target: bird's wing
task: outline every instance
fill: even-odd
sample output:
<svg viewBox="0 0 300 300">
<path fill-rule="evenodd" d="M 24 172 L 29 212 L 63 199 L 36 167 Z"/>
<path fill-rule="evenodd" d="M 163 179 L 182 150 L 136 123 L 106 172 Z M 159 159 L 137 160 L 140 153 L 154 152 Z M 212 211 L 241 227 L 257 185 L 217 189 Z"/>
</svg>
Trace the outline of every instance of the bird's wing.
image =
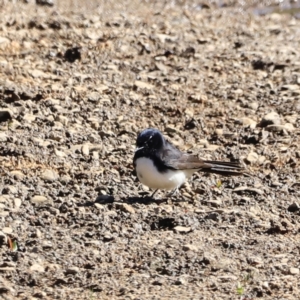
<svg viewBox="0 0 300 300">
<path fill-rule="evenodd" d="M 199 159 L 196 155 L 192 155 L 184 153 L 183 153 L 171 144 L 172 143 L 167 142 L 162 153 L 162 155 L 161 159 L 166 166 L 168 168 L 177 170 L 192 169 L 199 169 L 206 166 L 203 160 Z M 209 167 L 208 164 L 207 167 Z"/>
<path fill-rule="evenodd" d="M 178 170 L 195 169 L 209 168 L 211 166 L 210 165 L 205 163 L 202 159 L 200 159 L 195 155 L 193 155 L 181 153 L 180 156 L 174 157 L 175 156 L 171 157 L 169 155 L 168 159 L 164 161 L 167 166 L 174 169 Z"/>
<path fill-rule="evenodd" d="M 189 154 L 183 153 L 176 148 L 171 144 L 167 142 L 167 146 L 164 151 L 161 159 L 167 168 L 178 170 L 183 170 L 192 169 L 199 170 L 205 172 L 220 174 L 225 175 L 238 175 L 243 174 L 244 169 L 239 162 L 233 162 L 211 161 L 207 161 L 200 158 L 196 155 Z"/>
<path fill-rule="evenodd" d="M 209 173 L 222 174 L 220 175 L 230 176 L 239 175 L 243 174 L 244 168 L 237 162 L 233 162 L 211 161 L 206 161 L 199 158 L 196 155 L 182 154 L 181 157 L 177 158 L 170 159 L 165 163 L 168 167 L 173 169 L 180 170 L 193 169 Z"/>
</svg>

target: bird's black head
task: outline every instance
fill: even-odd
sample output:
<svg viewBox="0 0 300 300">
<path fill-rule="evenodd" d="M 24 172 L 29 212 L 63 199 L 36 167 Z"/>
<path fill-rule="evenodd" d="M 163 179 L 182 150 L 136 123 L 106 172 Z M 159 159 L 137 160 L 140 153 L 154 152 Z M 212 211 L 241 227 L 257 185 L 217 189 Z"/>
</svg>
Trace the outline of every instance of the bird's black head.
<svg viewBox="0 0 300 300">
<path fill-rule="evenodd" d="M 150 128 L 143 130 L 138 136 L 136 141 L 137 151 L 142 149 L 145 151 L 150 150 L 159 150 L 164 145 L 165 141 L 164 137 L 163 136 L 159 130 L 151 128 Z"/>
</svg>

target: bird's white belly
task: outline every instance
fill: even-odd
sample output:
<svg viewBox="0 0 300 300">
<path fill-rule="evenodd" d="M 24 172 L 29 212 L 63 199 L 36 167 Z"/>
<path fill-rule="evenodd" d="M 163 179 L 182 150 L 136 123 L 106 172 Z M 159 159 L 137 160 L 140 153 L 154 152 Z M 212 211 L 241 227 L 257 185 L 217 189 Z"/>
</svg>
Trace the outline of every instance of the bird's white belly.
<svg viewBox="0 0 300 300">
<path fill-rule="evenodd" d="M 136 170 L 137 176 L 141 183 L 151 188 L 158 189 L 164 189 L 169 190 L 174 189 L 180 186 L 184 183 L 186 179 L 192 175 L 193 171 L 189 170 L 167 170 L 166 172 L 160 173 L 157 169 L 153 163 L 151 159 L 143 157 L 136 159 Z"/>
</svg>

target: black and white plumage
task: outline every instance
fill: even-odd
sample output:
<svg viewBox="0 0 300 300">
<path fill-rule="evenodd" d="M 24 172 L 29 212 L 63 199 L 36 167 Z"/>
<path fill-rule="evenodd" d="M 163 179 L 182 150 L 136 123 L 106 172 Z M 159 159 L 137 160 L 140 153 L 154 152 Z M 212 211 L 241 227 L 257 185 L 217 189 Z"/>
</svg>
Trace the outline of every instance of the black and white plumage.
<svg viewBox="0 0 300 300">
<path fill-rule="evenodd" d="M 150 128 L 142 131 L 138 136 L 136 142 L 137 149 L 136 150 L 133 161 L 135 170 L 138 178 L 141 183 L 151 188 L 156 189 L 172 190 L 178 188 L 197 171 L 200 171 L 225 175 L 241 175 L 243 170 L 239 163 L 233 162 L 210 161 L 202 160 L 195 155 L 184 153 L 179 150 L 164 138 L 160 131 L 156 129 Z"/>
</svg>

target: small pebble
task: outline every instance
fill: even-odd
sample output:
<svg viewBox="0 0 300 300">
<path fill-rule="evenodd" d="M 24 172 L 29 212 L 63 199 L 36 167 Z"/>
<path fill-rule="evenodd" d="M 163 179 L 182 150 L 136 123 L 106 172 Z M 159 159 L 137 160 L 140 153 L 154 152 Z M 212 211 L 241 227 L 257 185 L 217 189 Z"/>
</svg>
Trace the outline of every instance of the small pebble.
<svg viewBox="0 0 300 300">
<path fill-rule="evenodd" d="M 298 275 L 299 273 L 299 268 L 291 267 L 289 271 L 290 271 L 290 274 L 294 275 Z"/>
<path fill-rule="evenodd" d="M 131 214 L 135 214 L 135 210 L 131 205 L 124 203 L 120 203 L 122 204 L 117 204 L 117 207 L 121 210 L 125 212 L 127 212 Z"/>
<path fill-rule="evenodd" d="M 33 196 L 31 199 L 31 202 L 37 204 L 37 205 L 41 205 L 52 204 L 53 201 L 44 196 L 40 195 L 35 195 L 37 196 Z"/>
<path fill-rule="evenodd" d="M 67 274 L 71 274 L 74 275 L 78 273 L 80 269 L 77 267 L 74 266 L 69 268 L 65 271 L 66 276 Z"/>
<path fill-rule="evenodd" d="M 194 245 L 190 244 L 187 244 L 183 245 L 183 250 L 186 251 L 192 251 L 197 252 L 198 250 L 198 248 Z"/>
<path fill-rule="evenodd" d="M 36 263 L 34 264 L 29 268 L 31 272 L 32 271 L 43 272 L 45 271 L 45 268 L 41 265 Z"/>
<path fill-rule="evenodd" d="M 177 226 L 173 228 L 175 229 L 174 230 L 180 233 L 187 233 L 191 231 L 192 230 L 191 227 Z"/>
<path fill-rule="evenodd" d="M 290 206 L 289 204 L 288 211 L 291 212 L 296 212 L 300 210 L 300 205 L 297 203 L 296 202 L 292 203 Z"/>
<path fill-rule="evenodd" d="M 47 169 L 41 174 L 41 178 L 46 181 L 50 181 L 51 182 L 57 180 L 59 177 L 58 173 L 55 171 L 53 170 Z"/>
<path fill-rule="evenodd" d="M 259 156 L 258 155 L 256 152 L 250 152 L 247 157 L 246 160 L 250 163 L 252 164 L 258 161 Z"/>
<path fill-rule="evenodd" d="M 260 124 L 262 127 L 265 127 L 269 125 L 279 125 L 281 124 L 281 120 L 280 117 L 277 112 L 273 111 L 264 116 L 261 121 Z"/>
</svg>

